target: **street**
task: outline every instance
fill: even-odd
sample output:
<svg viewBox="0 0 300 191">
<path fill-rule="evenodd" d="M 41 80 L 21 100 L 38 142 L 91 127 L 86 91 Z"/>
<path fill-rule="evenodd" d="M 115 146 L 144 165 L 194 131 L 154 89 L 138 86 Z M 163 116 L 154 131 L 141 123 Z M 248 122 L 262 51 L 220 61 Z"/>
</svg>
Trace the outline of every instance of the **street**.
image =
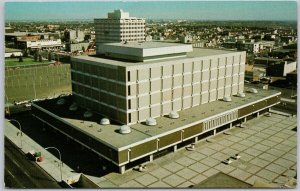
<svg viewBox="0 0 300 191">
<path fill-rule="evenodd" d="M 45 172 L 41 169 L 33 162 L 27 159 L 27 157 L 19 151 L 19 149 L 14 145 L 5 137 L 5 166 L 4 171 L 5 169 L 4 176 L 5 186 L 11 188 L 61 188 L 57 182 Z"/>
<path fill-rule="evenodd" d="M 62 161 L 74 170 L 78 170 L 78 166 L 80 172 L 89 175 L 99 177 L 116 170 L 113 165 L 109 162 L 101 158 L 90 150 L 86 149 L 71 139 L 65 138 L 67 137 L 49 127 L 45 125 L 41 122 L 31 116 L 31 112 L 27 111 L 13 116 L 13 118 L 19 121 L 22 127 L 22 131 L 42 147 L 46 147 L 53 146 L 57 148 L 61 151 L 62 157 Z M 55 150 L 51 149 L 49 152 L 58 157 Z M 105 166 L 107 170 L 103 170 L 103 166 Z M 52 138 L 55 137 L 55 139 Z"/>
</svg>

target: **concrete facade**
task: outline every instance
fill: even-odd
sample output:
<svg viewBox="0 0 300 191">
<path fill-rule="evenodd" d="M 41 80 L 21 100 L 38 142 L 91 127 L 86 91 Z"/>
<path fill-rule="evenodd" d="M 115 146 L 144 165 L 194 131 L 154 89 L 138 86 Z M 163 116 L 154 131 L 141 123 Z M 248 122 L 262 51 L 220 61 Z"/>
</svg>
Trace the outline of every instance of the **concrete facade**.
<svg viewBox="0 0 300 191">
<path fill-rule="evenodd" d="M 74 100 L 82 107 L 101 113 L 110 118 L 123 124 L 133 124 L 145 121 L 149 117 L 153 118 L 169 114 L 172 111 L 179 111 L 190 108 L 221 99 L 225 96 L 232 96 L 244 91 L 245 52 L 236 52 L 206 49 L 194 49 L 194 51 L 187 54 L 186 58 L 173 58 L 161 61 L 143 62 L 136 63 L 132 62 L 123 62 L 109 59 L 99 58 L 93 58 L 82 56 L 72 58 L 72 85 Z"/>
<path fill-rule="evenodd" d="M 118 42 L 141 41 L 145 41 L 145 19 L 141 18 L 131 17 L 129 17 L 129 13 L 124 12 L 121 10 L 115 10 L 114 12 L 110 13 L 108 13 L 108 18 L 102 19 L 95 19 L 94 21 L 95 25 L 96 41 L 97 47 L 102 43 L 114 42 Z M 96 51 L 99 52 L 99 50 Z"/>
</svg>

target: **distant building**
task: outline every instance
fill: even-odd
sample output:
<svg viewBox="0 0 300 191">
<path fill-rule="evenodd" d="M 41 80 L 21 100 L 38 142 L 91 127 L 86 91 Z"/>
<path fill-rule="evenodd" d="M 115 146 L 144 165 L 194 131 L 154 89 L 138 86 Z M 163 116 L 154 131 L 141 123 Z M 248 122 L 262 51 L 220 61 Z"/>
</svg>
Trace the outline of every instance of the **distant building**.
<svg viewBox="0 0 300 191">
<path fill-rule="evenodd" d="M 128 12 L 124 12 L 124 11 L 120 9 L 108 14 L 108 18 L 102 19 L 95 19 L 94 21 L 95 25 L 96 39 L 97 53 L 98 51 L 99 46 L 101 43 L 118 42 L 142 41 L 145 41 L 145 19 L 142 18 L 130 17 Z"/>
<path fill-rule="evenodd" d="M 88 47 L 90 43 L 86 42 L 82 42 L 84 43 L 66 43 L 66 51 L 70 52 L 81 51 L 86 51 L 86 50 Z"/>
<path fill-rule="evenodd" d="M 195 48 L 201 48 L 206 47 L 206 43 L 208 43 L 208 41 L 206 40 L 201 40 L 203 41 L 198 41 L 192 42 L 192 46 Z"/>
<path fill-rule="evenodd" d="M 257 65 L 262 65 L 260 66 L 266 67 L 270 65 L 270 64 L 279 63 L 283 61 L 283 59 L 274 58 L 264 57 L 256 57 L 254 60 L 254 64 Z"/>
<path fill-rule="evenodd" d="M 66 31 L 64 32 L 65 40 L 68 42 L 80 42 L 84 41 L 85 34 L 84 33 L 84 32 L 78 29 L 76 30 L 72 30 Z"/>
<path fill-rule="evenodd" d="M 16 57 L 24 56 L 23 55 L 22 50 L 18 49 L 15 49 L 5 48 L 5 58 Z"/>
<path fill-rule="evenodd" d="M 286 80 L 293 85 L 297 85 L 297 69 L 296 71 L 289 73 L 286 75 Z"/>
<path fill-rule="evenodd" d="M 255 42 L 248 42 L 242 41 L 244 42 L 239 42 L 236 44 L 237 48 L 237 50 L 243 50 L 248 52 L 246 53 L 259 53 L 259 43 Z"/>
<path fill-rule="evenodd" d="M 63 47 L 63 46 L 60 39 L 56 40 L 38 40 L 34 41 L 28 40 L 18 40 L 17 43 L 17 47 L 21 48 L 22 49 L 57 49 Z"/>
<path fill-rule="evenodd" d="M 188 35 L 183 35 L 185 36 L 180 36 L 179 40 L 180 40 L 181 43 L 192 43 L 193 39 L 192 36 Z"/>
<path fill-rule="evenodd" d="M 20 49 L 34 48 L 38 46 L 42 48 L 48 47 L 53 48 L 62 46 L 60 38 L 58 33 L 37 33 L 19 32 L 15 32 L 13 33 L 6 33 L 5 36 L 5 42 L 7 43 L 7 47 L 11 47 L 15 48 Z"/>
<path fill-rule="evenodd" d="M 282 77 L 286 77 L 288 73 L 289 73 L 293 72 L 297 70 L 297 62 L 291 62 L 285 61 L 283 62 L 270 64 L 266 69 L 266 74 L 269 76 Z"/>
</svg>

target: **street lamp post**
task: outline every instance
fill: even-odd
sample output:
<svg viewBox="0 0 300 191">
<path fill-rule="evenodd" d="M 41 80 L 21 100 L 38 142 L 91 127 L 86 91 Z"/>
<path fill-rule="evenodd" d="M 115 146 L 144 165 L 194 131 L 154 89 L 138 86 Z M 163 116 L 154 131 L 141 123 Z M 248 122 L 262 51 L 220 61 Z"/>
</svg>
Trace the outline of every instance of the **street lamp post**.
<svg viewBox="0 0 300 191">
<path fill-rule="evenodd" d="M 14 119 L 10 119 L 9 121 L 13 121 L 17 123 L 19 127 L 20 131 L 20 147 L 22 150 L 22 129 L 21 125 L 18 121 Z"/>
<path fill-rule="evenodd" d="M 59 150 L 55 147 L 48 147 L 44 148 L 47 150 L 48 149 L 54 149 L 58 151 L 60 160 L 60 164 L 59 167 L 60 165 L 60 170 L 61 180 L 62 182 L 62 165 L 61 154 Z"/>
</svg>

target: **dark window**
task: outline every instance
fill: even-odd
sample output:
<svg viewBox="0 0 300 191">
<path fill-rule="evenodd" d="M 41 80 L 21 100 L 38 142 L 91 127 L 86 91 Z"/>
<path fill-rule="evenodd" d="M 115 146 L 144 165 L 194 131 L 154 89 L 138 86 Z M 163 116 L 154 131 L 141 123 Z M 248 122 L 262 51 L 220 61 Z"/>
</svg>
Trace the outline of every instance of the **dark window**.
<svg viewBox="0 0 300 191">
<path fill-rule="evenodd" d="M 128 96 L 131 95 L 131 89 L 129 85 L 128 88 Z"/>
<path fill-rule="evenodd" d="M 131 100 L 128 100 L 128 109 L 131 109 Z"/>
<path fill-rule="evenodd" d="M 130 124 L 131 122 L 131 113 L 129 113 L 128 118 Z"/>
<path fill-rule="evenodd" d="M 128 76 L 128 81 L 130 81 L 130 71 L 128 71 L 127 78 Z"/>
</svg>

